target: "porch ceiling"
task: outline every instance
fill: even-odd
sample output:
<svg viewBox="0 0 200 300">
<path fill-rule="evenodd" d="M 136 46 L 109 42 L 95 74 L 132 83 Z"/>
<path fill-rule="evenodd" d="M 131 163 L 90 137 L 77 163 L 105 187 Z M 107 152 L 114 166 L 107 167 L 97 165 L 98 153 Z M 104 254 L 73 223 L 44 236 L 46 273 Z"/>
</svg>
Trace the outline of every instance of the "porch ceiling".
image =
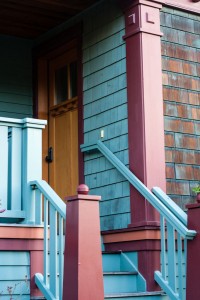
<svg viewBox="0 0 200 300">
<path fill-rule="evenodd" d="M 67 20 L 99 1 L 100 0 L 0 0 L 0 34 L 10 35 L 20 37 L 32 39 L 35 38 L 45 32 Z"/>
</svg>

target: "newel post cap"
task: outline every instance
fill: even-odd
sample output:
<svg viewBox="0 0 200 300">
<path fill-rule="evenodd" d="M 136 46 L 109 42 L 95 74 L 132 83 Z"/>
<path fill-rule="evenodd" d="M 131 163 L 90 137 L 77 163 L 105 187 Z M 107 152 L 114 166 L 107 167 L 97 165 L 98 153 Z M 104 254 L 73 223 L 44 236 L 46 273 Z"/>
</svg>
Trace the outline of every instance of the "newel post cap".
<svg viewBox="0 0 200 300">
<path fill-rule="evenodd" d="M 88 195 L 89 191 L 89 187 L 88 186 L 84 184 L 80 184 L 77 189 L 77 193 L 80 194 L 84 195 Z"/>
</svg>

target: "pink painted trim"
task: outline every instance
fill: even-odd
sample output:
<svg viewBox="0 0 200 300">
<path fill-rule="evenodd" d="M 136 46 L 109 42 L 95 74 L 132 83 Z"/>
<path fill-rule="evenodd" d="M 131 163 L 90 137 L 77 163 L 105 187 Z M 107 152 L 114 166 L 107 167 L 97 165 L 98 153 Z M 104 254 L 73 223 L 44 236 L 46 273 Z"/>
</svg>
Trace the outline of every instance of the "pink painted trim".
<svg viewBox="0 0 200 300">
<path fill-rule="evenodd" d="M 111 252 L 114 251 L 119 251 L 119 249 L 122 251 L 126 252 L 127 251 L 160 251 L 160 241 L 158 240 L 142 240 L 138 241 L 133 241 L 114 243 L 106 244 L 105 247 L 105 251 Z"/>
<path fill-rule="evenodd" d="M 122 1 L 118 0 L 120 1 L 120 5 L 121 7 L 124 11 L 131 8 L 132 7 L 139 5 L 137 4 L 142 4 L 144 5 L 153 7 L 161 9 L 162 8 L 162 4 L 166 3 L 165 2 L 165 0 L 134 0 L 136 1 L 130 0 L 120 0 Z"/>
<path fill-rule="evenodd" d="M 135 2 L 137 3 L 136 5 L 138 4 L 142 4 L 148 6 L 150 6 L 161 9 L 162 7 L 162 3 L 163 5 L 165 0 L 152 0 L 154 1 L 150 0 L 139 0 Z"/>
<path fill-rule="evenodd" d="M 24 227 L 10 226 L 0 226 L 0 238 L 19 239 L 43 239 L 44 237 L 44 229 L 42 228 Z"/>
<path fill-rule="evenodd" d="M 34 240 L 22 239 L 7 239 L 9 238 L 3 239 L 1 237 L 0 242 L 0 250 L 3 251 L 11 250 L 18 251 L 36 251 L 41 250 L 42 252 L 44 248 L 43 244 L 43 240 L 38 240 L 32 239 Z"/>
<path fill-rule="evenodd" d="M 69 202 L 71 201 L 82 200 L 95 201 L 99 201 L 101 200 L 101 196 L 89 195 L 79 194 L 77 195 L 65 197 L 65 201 Z"/>
<path fill-rule="evenodd" d="M 139 230 L 137 231 L 125 232 L 121 233 L 107 234 L 103 235 L 103 240 L 104 244 L 111 243 L 126 242 L 131 241 L 150 240 L 160 240 L 160 230 Z"/>
</svg>

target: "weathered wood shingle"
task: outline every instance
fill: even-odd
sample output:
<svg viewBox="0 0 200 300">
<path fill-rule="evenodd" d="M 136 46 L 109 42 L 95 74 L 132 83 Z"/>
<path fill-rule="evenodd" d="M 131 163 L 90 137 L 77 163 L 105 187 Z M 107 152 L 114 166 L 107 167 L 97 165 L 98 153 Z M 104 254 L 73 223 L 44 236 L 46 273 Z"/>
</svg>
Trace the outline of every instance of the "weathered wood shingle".
<svg viewBox="0 0 200 300">
<path fill-rule="evenodd" d="M 125 165 L 128 165 L 128 133 L 127 110 L 126 75 L 126 59 L 125 44 L 122 37 L 124 34 L 124 18 L 121 11 L 116 8 L 115 6 L 111 7 L 111 1 L 98 8 L 96 8 L 90 18 L 86 18 L 84 25 L 85 30 L 83 40 L 83 64 L 84 86 L 84 143 L 95 143 L 100 137 L 100 131 L 104 129 L 104 136 L 103 141 L 118 157 Z M 129 185 L 119 173 L 104 157 L 98 154 L 85 154 L 85 179 L 90 188 L 91 193 L 102 195 L 102 200 L 100 204 L 101 226 L 101 230 L 109 230 L 113 229 L 126 228 L 130 221 L 130 212 Z M 95 22 L 90 22 L 95 18 Z M 89 24 L 93 24 L 90 28 Z"/>
</svg>

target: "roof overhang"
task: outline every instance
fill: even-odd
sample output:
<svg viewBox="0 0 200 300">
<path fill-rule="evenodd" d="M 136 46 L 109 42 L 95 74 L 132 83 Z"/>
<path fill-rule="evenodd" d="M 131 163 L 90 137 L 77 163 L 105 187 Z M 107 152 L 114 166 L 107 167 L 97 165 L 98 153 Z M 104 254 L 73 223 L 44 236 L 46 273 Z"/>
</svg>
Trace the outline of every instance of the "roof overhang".
<svg viewBox="0 0 200 300">
<path fill-rule="evenodd" d="M 24 0 L 0 0 L 0 34 L 13 36 L 25 38 L 30 39 L 34 39 L 55 27 L 79 14 L 91 6 L 100 1 L 98 0 Z"/>
</svg>

